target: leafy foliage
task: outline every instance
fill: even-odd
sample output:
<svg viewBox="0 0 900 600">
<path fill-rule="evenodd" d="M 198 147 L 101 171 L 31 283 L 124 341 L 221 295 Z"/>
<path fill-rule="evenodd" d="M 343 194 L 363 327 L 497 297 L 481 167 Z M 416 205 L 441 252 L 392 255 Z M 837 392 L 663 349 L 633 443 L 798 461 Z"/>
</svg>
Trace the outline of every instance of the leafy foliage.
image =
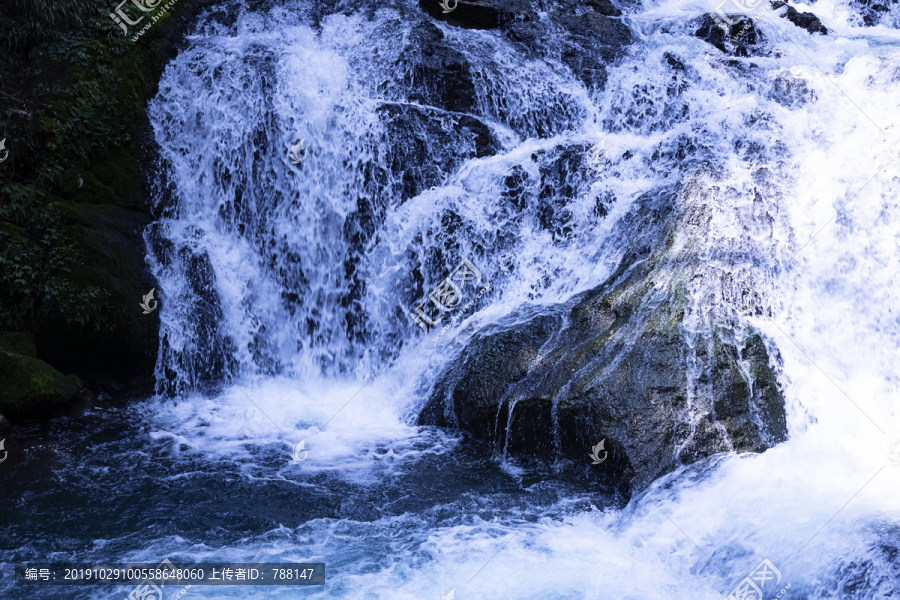
<svg viewBox="0 0 900 600">
<path fill-rule="evenodd" d="M 68 278 L 69 272 L 84 261 L 73 244 L 59 235 L 66 221 L 58 210 L 32 187 L 14 184 L 0 191 L 0 220 L 3 224 L 0 230 L 0 329 L 13 330 L 35 330 L 39 320 L 66 314 L 66 321 L 79 326 L 91 325 L 98 330 L 102 327 L 101 313 L 108 295 L 102 289 L 90 284 L 77 286 Z"/>
<path fill-rule="evenodd" d="M 9 0 L 8 16 L 13 21 L 7 32 L 7 50 L 22 55 L 41 43 L 54 39 L 62 32 L 83 24 L 85 15 L 99 10 L 101 3 L 96 0 Z"/>
<path fill-rule="evenodd" d="M 11 157 L 0 166 L 0 330 L 36 331 L 61 326 L 100 331 L 108 325 L 110 300 L 120 292 L 97 276 L 96 256 L 69 232 L 75 224 L 60 207 L 76 198 L 91 203 L 110 201 L 105 197 L 79 188 L 82 178 L 95 182 L 90 165 L 111 151 L 126 162 L 138 160 L 132 141 L 142 118 L 143 104 L 150 87 L 146 78 L 147 48 L 136 48 L 107 16 L 110 2 L 95 0 L 9 0 L 0 7 L 0 26 L 0 45 L 5 33 L 8 48 L 19 57 L 11 61 L 14 77 L 0 76 L 4 81 L 0 122 L 0 138 L 6 138 Z M 129 180 L 116 188 L 134 187 L 134 174 L 121 172 Z M 103 172 L 107 180 L 118 172 Z"/>
</svg>

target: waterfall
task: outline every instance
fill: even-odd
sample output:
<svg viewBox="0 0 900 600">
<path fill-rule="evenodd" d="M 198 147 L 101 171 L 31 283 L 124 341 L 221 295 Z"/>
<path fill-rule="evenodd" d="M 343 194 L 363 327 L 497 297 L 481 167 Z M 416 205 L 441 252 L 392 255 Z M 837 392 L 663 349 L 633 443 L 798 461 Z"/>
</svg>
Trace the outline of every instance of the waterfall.
<svg viewBox="0 0 900 600">
<path fill-rule="evenodd" d="M 896 5 L 823 0 L 807 6 L 821 18 L 829 34 L 807 34 L 766 6 L 750 6 L 762 40 L 750 56 L 728 56 L 696 35 L 701 16 L 717 6 L 683 0 L 619 4 L 634 40 L 604 51 L 604 70 L 587 73 L 572 67 L 573 33 L 545 27 L 554 3 L 537 3 L 541 21 L 516 41 L 495 31 L 459 28 L 435 21 L 415 3 L 232 2 L 203 15 L 185 49 L 169 64 L 148 110 L 158 150 L 157 221 L 146 234 L 149 261 L 159 281 L 161 330 L 157 398 L 146 407 L 158 443 L 241 465 L 245 476 L 290 480 L 288 467 L 269 465 L 303 438 L 310 453 L 303 471 L 368 486 L 397 476 L 416 459 L 438 468 L 465 445 L 455 433 L 412 425 L 435 379 L 476 334 L 527 307 L 539 313 L 609 279 L 628 252 L 639 252 L 643 222 L 634 215 L 651 200 L 682 211 L 662 273 L 688 272 L 683 333 L 695 346 L 705 342 L 695 333 L 715 322 L 764 332 L 784 391 L 790 439 L 762 454 L 724 454 L 671 473 L 620 510 L 594 506 L 586 494 L 526 506 L 475 491 L 419 513 L 412 509 L 385 516 L 357 511 L 349 498 L 332 517 L 314 519 L 290 533 L 268 532 L 219 555 L 256 560 L 262 547 L 282 555 L 327 557 L 336 566 L 333 584 L 315 597 L 440 597 L 453 586 L 460 598 L 722 598 L 765 558 L 777 567 L 791 598 L 887 598 L 898 589 L 900 466 L 889 463 L 889 447 L 900 442 L 896 361 L 900 340 L 896 282 L 900 231 L 900 113 L 900 14 Z M 462 288 L 464 308 L 425 333 L 416 321 L 416 306 L 466 261 L 479 274 Z M 486 470 L 527 479 L 513 457 Z M 295 165 L 289 153 L 302 140 L 307 154 Z M 461 583 L 488 561 L 492 573 Z M 371 540 L 379 556 L 357 562 Z M 393 527 L 413 532 L 395 543 Z"/>
</svg>

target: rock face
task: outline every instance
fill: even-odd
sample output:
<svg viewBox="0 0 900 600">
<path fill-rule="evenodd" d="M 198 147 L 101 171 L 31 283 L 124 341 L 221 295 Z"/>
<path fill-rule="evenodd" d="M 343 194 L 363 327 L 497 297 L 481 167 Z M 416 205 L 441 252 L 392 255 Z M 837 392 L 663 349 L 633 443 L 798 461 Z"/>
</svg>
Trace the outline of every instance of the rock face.
<svg viewBox="0 0 900 600">
<path fill-rule="evenodd" d="M 789 6 L 785 14 L 785 18 L 799 27 L 806 30 L 810 33 L 820 33 L 824 35 L 828 33 L 827 29 L 816 15 L 810 12 L 800 12 Z"/>
<path fill-rule="evenodd" d="M 764 38 L 751 18 L 741 15 L 728 15 L 728 22 L 717 15 L 707 14 L 701 20 L 695 35 L 711 44 L 727 55 L 739 57 L 744 57 L 763 54 Z"/>
<path fill-rule="evenodd" d="M 151 220 L 151 215 L 108 204 L 65 203 L 59 206 L 70 216 L 70 224 L 63 231 L 63 236 L 91 260 L 67 275 L 72 290 L 92 287 L 104 291 L 104 297 L 97 299 L 103 315 L 93 319 L 102 325 L 98 327 L 85 327 L 63 320 L 64 315 L 48 315 L 36 332 L 40 356 L 61 370 L 86 374 L 95 382 L 138 389 L 151 389 L 158 342 L 158 313 L 143 314 L 139 304 L 143 295 L 156 285 L 145 262 L 141 232 Z"/>
<path fill-rule="evenodd" d="M 22 419 L 34 419 L 48 416 L 74 401 L 82 388 L 82 381 L 73 375 L 65 376 L 45 362 L 37 358 L 37 349 L 34 338 L 30 333 L 0 332 L 0 380 L 3 384 L 0 388 L 0 423 L 5 415 L 13 420 Z"/>
<path fill-rule="evenodd" d="M 493 444 L 499 452 L 537 457 L 574 468 L 627 495 L 645 488 L 651 481 L 681 466 L 724 451 L 760 451 L 787 438 L 783 400 L 772 368 L 778 357 L 770 356 L 760 335 L 750 328 L 736 333 L 713 320 L 700 328 L 683 326 L 692 299 L 686 290 L 699 263 L 674 246 L 694 220 L 689 211 L 662 197 L 645 197 L 640 207 L 622 221 L 621 238 L 628 246 L 617 271 L 605 283 L 553 308 L 527 307 L 476 335 L 449 369 L 439 379 L 418 421 L 424 424 L 458 428 Z M 587 453 L 603 439 L 608 456 L 601 466 L 592 466 Z"/>
<path fill-rule="evenodd" d="M 405 73 L 405 88 L 410 90 L 409 100 L 450 111 L 459 112 L 471 111 L 475 106 L 475 88 L 472 78 L 472 70 L 464 55 L 445 40 L 445 36 L 437 26 L 427 22 L 417 26 L 411 31 L 408 45 L 399 58 L 397 68 Z"/>
<path fill-rule="evenodd" d="M 144 316 L 137 303 L 155 284 L 145 263 L 143 230 L 152 219 L 143 181 L 156 175 L 156 164 L 141 164 L 142 149 L 148 145 L 140 133 L 150 131 L 144 109 L 168 60 L 186 44 L 185 34 L 201 11 L 212 5 L 211 0 L 179 0 L 136 47 L 107 19 L 100 28 L 90 5 L 82 3 L 63 19 L 50 10 L 30 17 L 28 4 L 0 3 L 0 22 L 10 25 L 10 60 L 0 61 L 4 98 L 3 125 L 11 158 L 0 165 L 0 296 L 0 329 L 30 333 L 33 344 L 28 350 L 2 351 L 2 401 L 11 419 L 53 414 L 76 390 L 75 379 L 59 373 L 77 373 L 94 390 L 140 394 L 151 390 L 158 338 L 158 312 Z M 36 84 L 49 92 L 33 95 Z"/>
<path fill-rule="evenodd" d="M 428 108 L 392 103 L 380 106 L 378 112 L 395 144 L 391 150 L 390 163 L 393 176 L 402 182 L 400 198 L 404 201 L 431 187 L 439 184 L 466 159 L 494 155 L 501 147 L 486 124 L 469 115 L 443 112 Z M 440 138 L 446 142 L 434 146 L 426 141 Z"/>
<path fill-rule="evenodd" d="M 537 57 L 550 53 L 559 56 L 588 87 L 605 85 L 606 78 L 606 64 L 615 59 L 622 49 L 632 43 L 634 39 L 629 27 L 620 19 L 622 12 L 609 0 L 589 0 L 585 2 L 556 2 L 549 10 L 539 13 L 533 4 L 515 0 L 503 2 L 497 0 L 459 1 L 457 5 L 451 0 L 444 4 L 439 0 L 420 0 L 419 7 L 430 16 L 453 26 L 481 29 L 497 29 L 508 39 L 520 45 L 526 54 Z M 456 71 L 451 68 L 447 76 L 456 78 Z M 448 13 L 444 6 L 451 7 Z"/>
<path fill-rule="evenodd" d="M 460 27 L 475 29 L 494 29 L 500 26 L 501 18 L 509 18 L 512 13 L 505 12 L 500 5 L 490 2 L 480 2 L 449 0 L 419 0 L 419 6 L 432 17 Z"/>
</svg>

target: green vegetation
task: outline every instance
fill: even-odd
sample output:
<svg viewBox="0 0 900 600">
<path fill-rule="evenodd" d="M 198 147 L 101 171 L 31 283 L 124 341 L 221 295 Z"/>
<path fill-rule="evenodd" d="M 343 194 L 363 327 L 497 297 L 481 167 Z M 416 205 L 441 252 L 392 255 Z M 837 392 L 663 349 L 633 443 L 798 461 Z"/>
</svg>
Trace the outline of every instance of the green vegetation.
<svg viewBox="0 0 900 600">
<path fill-rule="evenodd" d="M 0 331 L 33 332 L 41 359 L 81 374 L 91 371 L 90 363 L 112 364 L 117 356 L 146 356 L 147 341 L 155 333 L 132 314 L 147 282 L 141 231 L 151 219 L 139 177 L 137 136 L 146 123 L 144 107 L 155 86 L 164 62 L 161 39 L 173 21 L 165 16 L 134 44 L 108 16 L 118 3 L 111 0 L 12 0 L 0 4 L 0 135 L 9 154 L 0 167 Z M 122 358 L 117 368 L 135 368 Z M 176 4 L 173 11 L 190 4 L 187 0 Z"/>
<path fill-rule="evenodd" d="M 119 203 L 121 196 L 111 195 L 100 181 L 108 178 L 108 173 L 94 174 L 93 169 L 112 148 L 130 166 L 136 166 L 137 156 L 133 140 L 142 118 L 142 108 L 150 86 L 144 76 L 146 49 L 134 47 L 107 15 L 108 3 L 95 0 L 13 0 L 2 17 L 9 23 L 5 40 L 10 57 L 3 93 L 10 101 L 0 124 L 10 156 L 0 167 L 3 186 L 0 190 L 0 329 L 38 331 L 49 317 L 63 316 L 64 324 L 98 330 L 108 326 L 102 319 L 110 294 L 98 286 L 71 276 L 78 268 L 90 265 L 93 257 L 65 234 L 75 221 L 60 205 L 74 201 Z M 137 187 L 137 168 L 124 168 L 118 173 L 129 181 L 114 182 L 121 190 Z"/>
<path fill-rule="evenodd" d="M 82 381 L 74 376 L 65 376 L 46 363 L 36 358 L 36 348 L 34 338 L 28 334 L 2 334 L 0 338 L 0 381 L 4 382 L 0 389 L 0 411 L 13 418 L 46 416 L 72 400 L 82 387 Z"/>
</svg>

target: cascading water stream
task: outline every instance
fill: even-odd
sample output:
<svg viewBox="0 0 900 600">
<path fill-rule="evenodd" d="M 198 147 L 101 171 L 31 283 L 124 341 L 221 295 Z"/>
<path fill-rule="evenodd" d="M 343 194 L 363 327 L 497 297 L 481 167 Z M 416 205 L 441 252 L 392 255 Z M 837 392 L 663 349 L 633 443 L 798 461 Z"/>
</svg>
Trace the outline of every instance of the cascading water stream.
<svg viewBox="0 0 900 600">
<path fill-rule="evenodd" d="M 164 389 L 187 390 L 238 380 L 250 387 L 177 408 L 174 427 L 193 450 L 232 457 L 248 456 L 247 448 L 311 437 L 308 468 L 364 478 L 374 458 L 448 452 L 456 441 L 408 425 L 436 372 L 479 329 L 526 303 L 553 304 L 605 280 L 617 265 L 632 233 L 623 219 L 644 194 L 689 198 L 689 220 L 702 235 L 678 232 L 670 270 L 694 265 L 685 335 L 715 318 L 759 327 L 781 353 L 792 440 L 762 455 L 729 456 L 671 475 L 620 512 L 580 512 L 561 502 L 562 520 L 538 509 L 531 520 L 517 509 L 491 519 L 458 517 L 443 525 L 399 516 L 367 524 L 316 524 L 315 553 L 333 558 L 354 548 L 323 537 L 336 529 L 377 538 L 385 525 L 419 529 L 372 573 L 350 567 L 328 594 L 359 598 L 436 596 L 455 586 L 473 597 L 719 598 L 765 557 L 777 564 L 798 598 L 883 597 L 897 580 L 889 559 L 897 545 L 897 472 L 879 473 L 852 507 L 827 521 L 876 471 L 889 438 L 872 440 L 872 423 L 843 396 L 845 386 L 864 391 L 865 410 L 886 434 L 900 425 L 888 399 L 898 391 L 889 360 L 871 365 L 840 350 L 856 347 L 862 357 L 867 333 L 896 356 L 900 332 L 886 273 L 869 264 L 897 261 L 896 167 L 852 197 L 872 173 L 846 169 L 857 162 L 889 162 L 885 133 L 896 132 L 900 39 L 890 29 L 854 29 L 845 5 L 831 5 L 830 37 L 799 35 L 767 11 L 759 21 L 773 52 L 731 65 L 696 36 L 688 21 L 712 7 L 670 2 L 632 10 L 630 21 L 640 38 L 608 73 L 605 89 L 588 88 L 550 53 L 533 60 L 500 36 L 439 25 L 443 46 L 462 56 L 473 72 L 471 96 L 454 98 L 459 113 L 433 106 L 419 70 L 424 15 L 409 5 L 327 14 L 313 25 L 303 4 L 243 11 L 229 27 L 208 18 L 188 50 L 171 63 L 150 112 L 170 184 L 160 201 L 167 213 L 148 237 L 166 301 L 159 375 Z M 464 258 L 493 286 L 476 311 L 437 342 L 421 334 L 406 312 Z M 853 234 L 869 242 L 878 261 L 865 260 L 846 248 L 834 267 L 824 267 L 830 241 Z M 469 586 L 453 582 L 495 553 L 492 576 Z M 299 167 L 288 163 L 287 150 L 302 137 L 310 153 Z M 251 401 L 250 431 L 238 431 L 229 420 Z M 204 436 L 196 437 L 198 414 L 211 411 L 221 416 L 203 422 Z M 864 107 L 846 99 L 844 90 L 865 93 Z M 879 224 L 877 231 L 859 231 L 866 217 Z M 275 543 L 280 553 L 290 549 L 291 535 Z M 862 309 L 848 314 L 837 307 L 857 302 Z M 872 127 L 866 114 L 878 114 L 883 128 Z M 827 522 L 812 547 L 803 543 Z M 824 375 L 836 371 L 844 386 Z M 827 226 L 831 208 L 840 216 Z"/>
</svg>

